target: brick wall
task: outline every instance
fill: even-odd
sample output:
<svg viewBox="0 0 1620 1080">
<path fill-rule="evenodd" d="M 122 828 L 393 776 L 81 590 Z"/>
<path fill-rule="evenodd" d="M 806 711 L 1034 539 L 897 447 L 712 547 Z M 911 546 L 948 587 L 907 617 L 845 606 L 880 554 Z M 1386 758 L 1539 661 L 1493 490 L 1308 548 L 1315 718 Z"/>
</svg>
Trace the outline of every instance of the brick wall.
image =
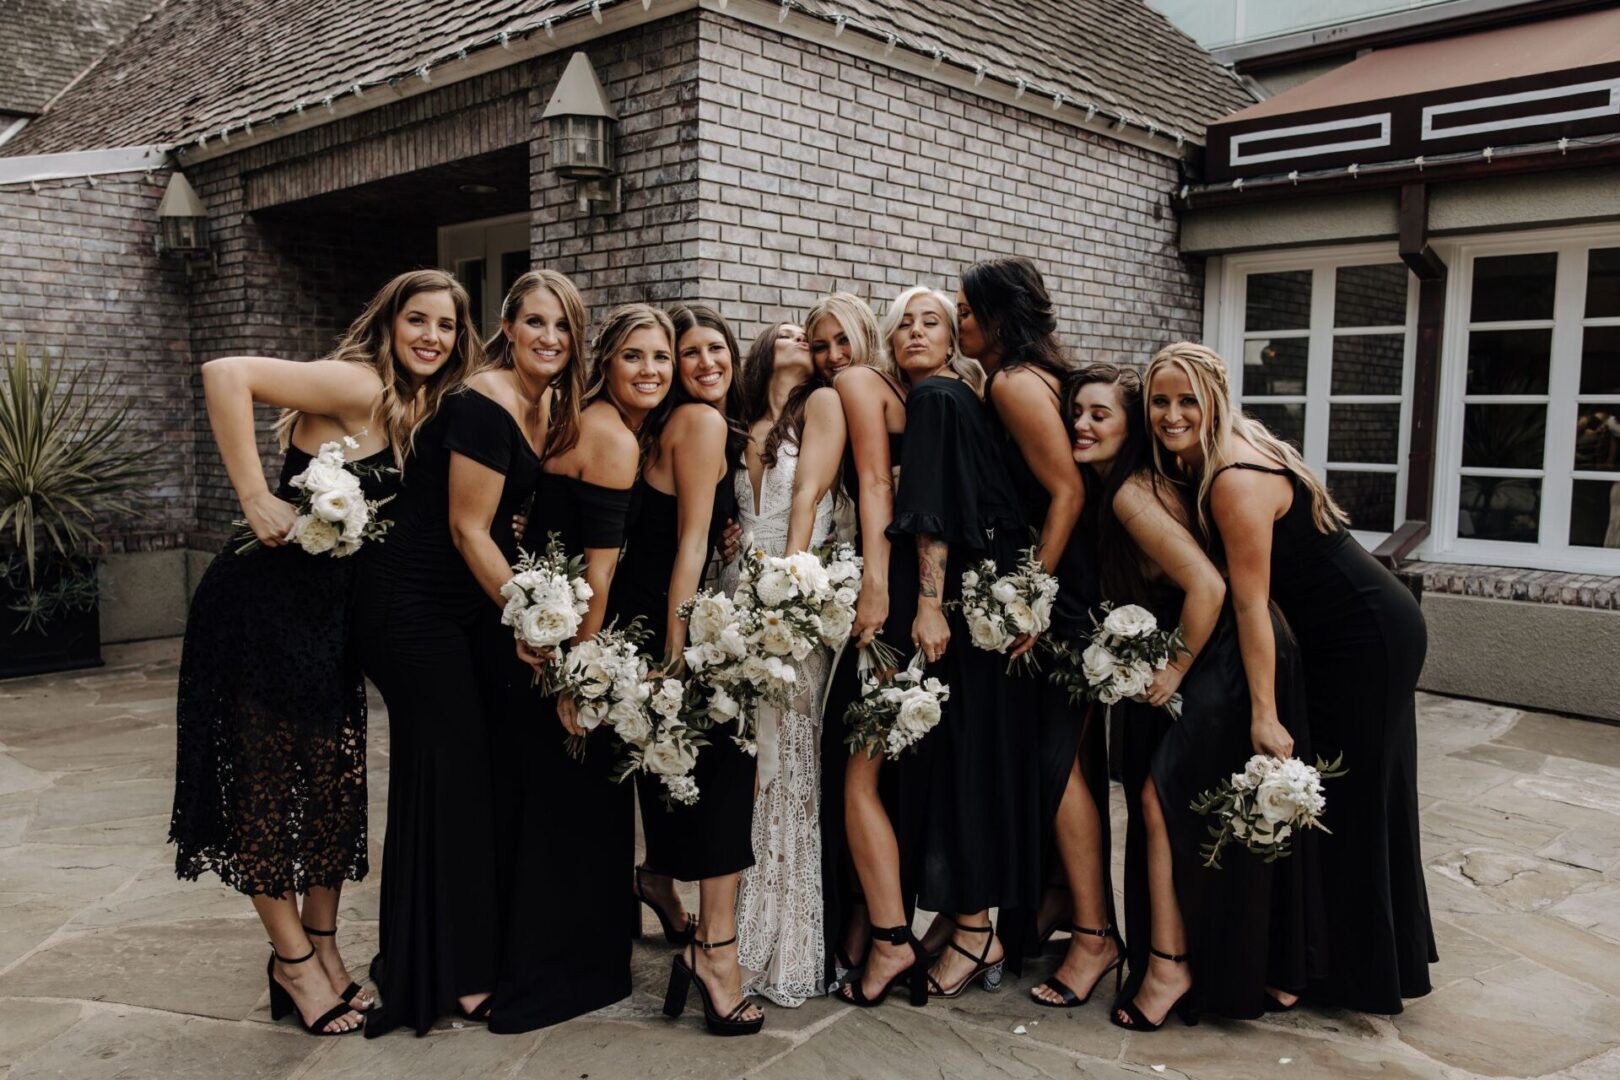
<svg viewBox="0 0 1620 1080">
<path fill-rule="evenodd" d="M 151 452 L 162 473 L 145 493 L 146 517 L 118 517 L 101 530 L 113 551 L 162 549 L 184 546 L 196 502 L 191 447 L 194 423 L 187 382 L 191 368 L 183 277 L 178 269 L 162 265 L 154 250 L 158 206 L 169 175 L 165 170 L 148 177 L 138 174 L 100 179 L 98 186 L 44 182 L 37 192 L 27 188 L 0 189 L 0 344 L 8 347 L 25 338 L 32 354 L 65 355 L 69 368 L 108 375 L 111 392 L 128 405 L 131 435 Z"/>
<path fill-rule="evenodd" d="M 1200 334 L 1203 280 L 1198 264 L 1179 257 L 1168 197 L 1180 180 L 1172 160 L 820 46 L 708 13 L 700 17 L 699 187 L 702 209 L 698 258 L 702 298 L 715 303 L 747 336 L 780 316 L 800 317 L 815 297 L 838 288 L 868 297 L 880 312 L 900 289 L 919 282 L 955 291 L 961 269 L 979 258 L 1022 253 L 1038 262 L 1060 309 L 1062 335 L 1080 358 L 1144 361 L 1163 343 Z"/>
</svg>

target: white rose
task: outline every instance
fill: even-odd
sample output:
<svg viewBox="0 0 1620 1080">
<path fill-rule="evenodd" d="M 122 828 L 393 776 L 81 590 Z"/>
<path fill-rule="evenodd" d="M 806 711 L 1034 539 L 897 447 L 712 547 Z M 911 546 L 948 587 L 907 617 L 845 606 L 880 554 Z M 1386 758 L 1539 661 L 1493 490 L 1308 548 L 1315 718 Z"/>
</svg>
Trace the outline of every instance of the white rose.
<svg viewBox="0 0 1620 1080">
<path fill-rule="evenodd" d="M 1003 605 L 1008 605 L 1018 598 L 1018 591 L 1011 579 L 1003 577 L 997 580 L 990 587 L 990 594 L 994 600 Z"/>
<path fill-rule="evenodd" d="M 592 586 L 583 578 L 575 578 L 571 584 L 575 599 L 582 602 L 588 602 L 594 594 Z"/>
<path fill-rule="evenodd" d="M 1122 697 L 1133 698 L 1144 693 L 1153 682 L 1153 669 L 1143 661 L 1134 660 L 1126 664 L 1120 664 L 1115 668 L 1114 683 Z"/>
<path fill-rule="evenodd" d="M 931 694 L 921 690 L 914 690 L 907 694 L 901 704 L 895 721 L 897 725 L 915 738 L 920 737 L 939 723 L 941 716 L 941 707 Z"/>
<path fill-rule="evenodd" d="M 661 739 L 648 745 L 644 753 L 643 763 L 648 772 L 665 776 L 681 776 L 690 772 L 696 758 L 690 749 L 670 739 Z"/>
<path fill-rule="evenodd" d="M 1109 612 L 1104 621 L 1103 628 L 1108 632 L 1122 638 L 1137 638 L 1157 630 L 1158 626 L 1155 616 L 1144 608 L 1137 605 L 1125 605 Z"/>
<path fill-rule="evenodd" d="M 322 554 L 331 551 L 338 542 L 340 535 L 339 527 L 331 522 L 309 515 L 303 515 L 299 520 L 302 524 L 295 523 L 298 543 L 303 550 L 311 554 Z"/>
<path fill-rule="evenodd" d="M 724 628 L 720 635 L 718 643 L 718 649 L 731 657 L 740 659 L 746 655 L 748 651 L 747 643 L 738 626 L 732 625 Z"/>
<path fill-rule="evenodd" d="M 571 610 L 563 612 L 530 606 L 521 612 L 518 628 L 524 641 L 532 647 L 541 648 L 554 647 L 571 638 L 578 627 L 579 619 Z"/>
<path fill-rule="evenodd" d="M 334 490 L 344 486 L 343 476 L 353 477 L 342 466 L 340 456 L 337 463 L 318 457 L 300 474 L 291 480 L 293 486 L 312 493 L 317 493 Z"/>
<path fill-rule="evenodd" d="M 1262 782 L 1255 792 L 1254 798 L 1255 808 L 1264 820 L 1274 827 L 1294 820 L 1298 810 L 1295 794 L 1285 778 L 1273 775 Z"/>
<path fill-rule="evenodd" d="M 849 637 L 853 626 L 854 612 L 848 608 L 833 608 L 822 611 L 821 639 L 829 646 L 834 646 Z"/>
<path fill-rule="evenodd" d="M 708 711 L 711 717 L 719 722 L 726 722 L 736 719 L 740 714 L 740 705 L 734 698 L 723 689 L 717 688 L 713 690 L 708 705 Z"/>
<path fill-rule="evenodd" d="M 606 718 L 608 714 L 608 707 L 602 702 L 582 701 L 577 703 L 576 716 L 576 724 L 583 730 L 587 732 L 595 730 Z"/>
<path fill-rule="evenodd" d="M 973 570 L 969 570 L 963 573 L 962 582 L 963 590 L 971 590 L 977 587 L 980 581 L 979 574 Z"/>
<path fill-rule="evenodd" d="M 1021 599 L 1016 599 L 1006 606 L 1007 617 L 1020 633 L 1033 633 L 1036 628 L 1036 621 L 1034 613 L 1028 604 Z"/>
<path fill-rule="evenodd" d="M 1232 786 L 1246 790 L 1252 790 L 1258 787 L 1272 772 L 1273 759 L 1266 755 L 1257 754 L 1250 757 L 1242 774 L 1234 774 Z"/>
<path fill-rule="evenodd" d="M 642 744 L 652 734 L 652 726 L 644 710 L 637 704 L 627 701 L 619 701 L 613 705 L 608 714 L 613 724 L 613 729 L 618 736 L 626 742 L 636 746 Z"/>
<path fill-rule="evenodd" d="M 667 720 L 673 720 L 679 713 L 683 703 L 684 685 L 677 679 L 667 679 L 662 681 L 656 693 L 652 695 L 651 707 L 656 713 Z"/>
<path fill-rule="evenodd" d="M 977 647 L 986 651 L 1003 652 L 1011 643 L 1013 638 L 1005 633 L 1000 620 L 983 617 L 969 620 L 971 641 Z"/>
<path fill-rule="evenodd" d="M 1111 678 L 1118 663 L 1117 657 L 1101 644 L 1093 643 L 1082 653 L 1082 672 L 1090 686 L 1100 686 Z"/>
<path fill-rule="evenodd" d="M 351 493 L 341 490 L 328 490 L 316 494 L 311 502 L 311 508 L 314 514 L 325 521 L 333 523 L 342 523 L 352 512 L 355 500 Z"/>
<path fill-rule="evenodd" d="M 690 638 L 695 641 L 707 642 L 717 640 L 734 617 L 731 606 L 722 596 L 706 595 L 695 599 L 688 624 Z"/>
<path fill-rule="evenodd" d="M 1043 632 L 1050 627 L 1054 602 L 1051 596 L 1043 594 L 1035 600 L 1031 606 L 1034 619 L 1034 630 Z"/>
</svg>

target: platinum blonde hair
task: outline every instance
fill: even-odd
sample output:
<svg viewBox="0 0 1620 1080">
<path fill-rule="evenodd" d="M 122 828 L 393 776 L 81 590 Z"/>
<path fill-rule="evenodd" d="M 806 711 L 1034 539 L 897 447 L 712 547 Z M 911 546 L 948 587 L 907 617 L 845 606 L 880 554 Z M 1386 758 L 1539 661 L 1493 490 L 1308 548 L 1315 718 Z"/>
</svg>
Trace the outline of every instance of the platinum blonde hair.
<svg viewBox="0 0 1620 1080">
<path fill-rule="evenodd" d="M 936 304 L 949 327 L 949 340 L 950 350 L 945 366 L 968 384 L 976 394 L 982 394 L 986 378 L 983 367 L 977 360 L 964 356 L 960 350 L 958 338 L 958 324 L 955 300 L 942 291 L 923 285 L 916 285 L 903 290 L 890 304 L 880 326 L 881 348 L 883 356 L 882 369 L 905 381 L 909 381 L 900 366 L 894 352 L 893 341 L 906 311 L 916 298 L 926 296 Z"/>
</svg>

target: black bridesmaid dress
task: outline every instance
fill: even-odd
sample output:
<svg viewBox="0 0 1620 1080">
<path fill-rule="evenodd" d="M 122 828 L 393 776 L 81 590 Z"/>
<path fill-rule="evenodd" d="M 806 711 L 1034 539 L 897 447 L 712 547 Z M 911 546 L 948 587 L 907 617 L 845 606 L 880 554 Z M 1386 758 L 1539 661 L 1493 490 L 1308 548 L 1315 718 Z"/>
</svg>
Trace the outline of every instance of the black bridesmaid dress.
<svg viewBox="0 0 1620 1080">
<path fill-rule="evenodd" d="M 709 733 L 692 772 L 700 792 L 697 804 L 664 806 L 662 781 L 645 773 L 636 778 L 646 849 L 644 870 L 688 882 L 738 873 L 754 864 L 751 836 L 755 760 L 732 740 L 733 725 L 718 725 Z M 613 579 L 608 612 L 622 626 L 639 616 L 652 635 L 643 650 L 657 662 L 666 653 L 669 586 L 677 555 L 679 523 L 677 496 L 656 490 L 641 477 L 633 488 L 626 549 Z M 710 552 L 719 544 L 726 522 L 736 516 L 737 501 L 732 470 L 716 486 L 709 531 Z"/>
<path fill-rule="evenodd" d="M 828 683 L 822 727 L 820 820 L 822 844 L 822 863 L 824 984 L 830 986 L 835 980 L 846 935 L 855 908 L 864 904 L 860 884 L 849 855 L 844 812 L 845 775 L 849 753 L 844 741 L 849 731 L 844 721 L 845 711 L 863 692 L 858 669 L 859 651 L 852 642 L 842 649 Z M 891 543 L 888 565 L 889 612 L 878 637 L 906 662 L 915 651 L 910 630 L 915 617 L 918 582 L 917 554 L 914 542 Z M 846 444 L 841 470 L 841 486 L 853 503 L 856 528 L 853 544 L 857 554 L 863 554 L 859 494 L 859 479 L 852 448 Z M 879 773 L 879 794 L 892 823 L 897 813 L 898 770 L 886 766 Z M 888 441 L 891 470 L 901 465 L 904 444 L 904 433 L 889 432 Z M 912 890 L 903 876 L 901 887 L 909 917 L 912 907 Z M 843 957 L 858 965 L 861 957 Z M 903 406 L 905 399 L 889 384 Z"/>
<path fill-rule="evenodd" d="M 1415 693 L 1428 641 L 1422 612 L 1413 596 L 1342 527 L 1324 535 L 1314 525 L 1309 488 L 1287 470 L 1244 463 L 1232 466 L 1292 477 L 1295 491 L 1288 511 L 1274 523 L 1271 559 L 1271 595 L 1297 636 L 1303 660 L 1309 726 L 1315 751 L 1330 761 L 1342 752 L 1347 775 L 1332 782 L 1324 823 L 1333 831 L 1320 842 L 1330 955 L 1326 975 L 1309 986 L 1311 999 L 1369 1012 L 1392 1014 L 1402 1011 L 1402 999 L 1422 996 L 1431 989 L 1428 965 L 1437 961 L 1419 842 Z"/>
<path fill-rule="evenodd" d="M 897 763 L 900 783 L 897 828 L 904 882 L 914 882 L 918 907 L 945 913 L 971 913 L 993 907 L 1031 911 L 1040 894 L 1040 803 L 1036 771 L 1038 728 L 1033 680 L 1005 676 L 1006 656 L 975 648 L 960 608 L 946 609 L 952 637 L 944 655 L 926 671 L 951 687 L 940 724 Z M 942 600 L 959 599 L 962 574 L 982 558 L 992 558 L 1003 571 L 1014 566 L 1025 530 L 984 404 L 960 379 L 937 376 L 923 380 L 909 392 L 902 469 L 889 536 L 896 548 L 915 554 L 917 536 L 928 533 L 949 545 Z M 1018 949 L 1007 947 L 1008 965 L 1016 962 Z"/>
<path fill-rule="evenodd" d="M 568 755 L 554 699 L 542 697 L 531 686 L 527 669 L 507 683 L 507 701 L 490 732 L 495 746 L 495 811 L 502 894 L 501 963 L 488 1027 L 495 1033 L 520 1033 L 555 1024 L 623 999 L 631 992 L 631 938 L 640 921 L 640 907 L 625 882 L 634 858 L 634 806 L 631 786 L 611 779 L 621 756 L 606 724 L 589 734 L 583 762 Z M 527 528 L 527 542 L 540 548 L 551 532 L 571 557 L 591 548 L 621 548 L 631 492 L 542 471 Z"/>
<path fill-rule="evenodd" d="M 1068 890 L 1056 844 L 1055 820 L 1078 754 L 1082 778 L 1096 808 L 1100 831 L 1099 855 L 1109 927 L 1115 925 L 1116 914 L 1111 876 L 1111 843 L 1107 734 L 1101 711 L 1072 704 L 1067 691 L 1053 685 L 1046 676 L 1047 661 L 1035 676 L 1039 725 L 1039 784 L 1042 826 L 1043 882 L 1047 889 Z M 1097 555 L 1091 541 L 1078 521 L 1056 566 L 1059 587 L 1049 635 L 1057 640 L 1080 641 L 1092 630 L 1090 613 L 1101 599 Z M 1003 454 L 1021 510 L 1035 537 L 1043 527 L 1051 498 L 1026 462 L 1016 442 L 992 406 L 990 416 L 1003 441 Z M 1002 917 L 1010 932 L 1019 928 L 1036 946 L 1037 910 L 1008 912 Z M 984 390 L 987 402 L 990 398 L 990 384 L 1005 368 L 992 375 Z M 1054 390 L 1054 407 L 1061 411 L 1061 400 Z M 1062 914 L 1062 925 L 1067 925 L 1072 908 Z M 1033 537 L 1024 546 L 1037 542 Z"/>
<path fill-rule="evenodd" d="M 1129 975 L 1123 999 L 1133 998 L 1147 969 L 1150 947 L 1164 948 L 1153 936 L 1147 868 L 1147 838 L 1142 816 L 1142 790 L 1150 774 L 1154 782 L 1170 839 L 1174 884 L 1187 935 L 1194 1003 L 1200 1010 L 1235 1018 L 1255 1018 L 1265 1013 L 1267 987 L 1301 994 L 1323 959 L 1323 919 L 1319 880 L 1318 834 L 1308 831 L 1292 839 L 1290 856 L 1269 864 L 1234 844 L 1222 851 L 1220 869 L 1205 868 L 1199 847 L 1208 840 L 1211 820 L 1190 810 L 1193 800 L 1243 768 L 1252 753 L 1250 696 L 1230 603 L 1181 684 L 1182 718 L 1177 722 L 1165 709 L 1130 700 L 1116 704 L 1128 817 L 1125 858 L 1125 921 Z M 1297 644 L 1274 609 L 1277 663 L 1275 695 L 1280 723 L 1295 737 L 1295 756 L 1312 762 Z M 1179 623 L 1184 594 L 1171 583 L 1160 579 L 1146 596 L 1122 600 L 1148 608 L 1165 628 Z M 1330 807 L 1340 780 L 1327 783 Z"/>
<path fill-rule="evenodd" d="M 310 555 L 295 545 L 236 551 L 245 541 L 238 535 L 227 542 L 207 570 L 192 599 L 183 645 L 176 710 L 177 750 L 174 799 L 169 839 L 177 845 L 176 875 L 193 881 L 210 869 L 228 885 L 248 895 L 283 896 L 363 878 L 367 872 L 366 695 L 349 628 L 360 567 L 385 545 L 367 543 L 353 556 Z M 396 486 L 395 474 L 370 467 L 394 464 L 386 449 L 361 460 L 362 487 L 368 500 L 386 498 Z M 275 496 L 293 503 L 301 494 L 289 484 L 313 459 L 304 450 L 288 447 Z"/>
<path fill-rule="evenodd" d="M 449 472 L 452 451 L 508 473 L 491 534 L 507 553 L 513 544 L 509 522 L 531 489 L 537 465 L 520 458 L 529 445 L 506 409 L 468 387 L 445 396 L 437 415 L 419 430 L 394 509 L 395 523 L 363 576 L 356 632 L 365 669 L 387 703 L 390 725 L 390 772 L 380 911 L 380 944 L 371 971 L 382 992 L 382 1008 L 368 1017 L 366 1037 L 376 1037 L 404 1024 L 422 1036 L 440 1016 L 457 1012 L 459 997 L 490 992 L 495 986 L 497 946 L 495 850 L 487 698 L 502 661 L 515 657 L 509 640 L 503 652 L 488 648 L 488 623 L 499 611 L 478 585 L 450 537 Z"/>
</svg>

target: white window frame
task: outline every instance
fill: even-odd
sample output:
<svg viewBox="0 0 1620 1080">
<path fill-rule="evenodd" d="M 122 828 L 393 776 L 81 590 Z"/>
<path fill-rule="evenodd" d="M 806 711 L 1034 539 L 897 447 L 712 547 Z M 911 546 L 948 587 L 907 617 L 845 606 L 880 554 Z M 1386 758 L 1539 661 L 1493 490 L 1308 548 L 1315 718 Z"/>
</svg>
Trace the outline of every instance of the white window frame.
<svg viewBox="0 0 1620 1080">
<path fill-rule="evenodd" d="M 1577 474 L 1574 469 L 1575 439 L 1572 410 L 1578 401 L 1620 401 L 1616 395 L 1580 395 L 1578 389 L 1584 327 L 1620 325 L 1620 318 L 1584 318 L 1588 248 L 1620 247 L 1620 226 L 1606 224 L 1469 238 L 1435 245 L 1450 269 L 1443 338 L 1436 437 L 1437 469 L 1434 514 L 1426 556 L 1438 561 L 1611 575 L 1620 573 L 1620 550 L 1568 545 L 1568 534 L 1573 484 L 1576 479 L 1612 479 L 1604 474 Z M 1548 410 L 1543 466 L 1537 470 L 1482 468 L 1469 472 L 1508 477 L 1519 475 L 1542 479 L 1541 518 L 1537 544 L 1458 537 L 1458 505 L 1463 470 L 1461 464 L 1467 352 L 1474 260 L 1481 257 L 1550 252 L 1558 253 L 1548 393 L 1518 397 L 1488 396 L 1491 403 L 1545 403 Z M 1536 320 L 1522 325 L 1544 328 L 1547 320 Z M 1511 328 L 1519 323 L 1491 323 L 1491 328 Z"/>
<path fill-rule="evenodd" d="M 1309 337 L 1305 393 L 1301 395 L 1267 395 L 1253 404 L 1305 404 L 1304 457 L 1308 466 L 1325 482 L 1329 470 L 1393 473 L 1396 477 L 1394 520 L 1391 530 L 1353 530 L 1351 534 L 1367 548 L 1377 548 L 1404 519 L 1408 474 L 1413 369 L 1416 343 L 1418 282 L 1408 273 L 1405 324 L 1396 326 L 1335 329 L 1333 323 L 1338 268 L 1401 262 L 1396 244 L 1382 243 L 1248 253 L 1211 259 L 1206 283 L 1207 295 L 1217 298 L 1213 318 L 1206 317 L 1206 336 L 1226 360 L 1232 393 L 1240 405 L 1248 405 L 1243 392 L 1247 276 L 1296 270 L 1312 272 L 1309 330 L 1255 334 L 1270 337 Z M 1344 395 L 1331 393 L 1331 369 L 1334 337 L 1368 333 L 1404 334 L 1401 391 L 1398 395 Z M 1331 463 L 1327 457 L 1330 406 L 1334 404 L 1393 404 L 1400 401 L 1395 464 Z"/>
</svg>

